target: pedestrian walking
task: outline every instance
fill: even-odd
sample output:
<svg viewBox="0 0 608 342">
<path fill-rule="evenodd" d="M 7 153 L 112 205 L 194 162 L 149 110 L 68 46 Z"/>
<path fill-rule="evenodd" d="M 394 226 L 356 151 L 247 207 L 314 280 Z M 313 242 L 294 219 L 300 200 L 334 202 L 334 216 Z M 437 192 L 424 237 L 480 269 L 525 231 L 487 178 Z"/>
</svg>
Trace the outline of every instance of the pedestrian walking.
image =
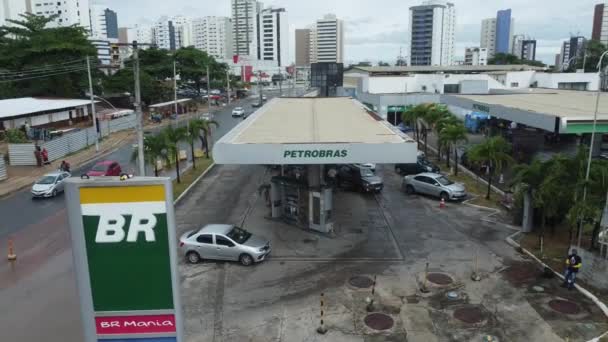
<svg viewBox="0 0 608 342">
<path fill-rule="evenodd" d="M 565 278 L 564 283 L 561 287 L 567 287 L 570 291 L 573 288 L 576 280 L 576 276 L 582 266 L 582 258 L 578 254 L 576 249 L 573 249 L 571 253 L 566 260 L 566 268 L 564 276 Z"/>
</svg>

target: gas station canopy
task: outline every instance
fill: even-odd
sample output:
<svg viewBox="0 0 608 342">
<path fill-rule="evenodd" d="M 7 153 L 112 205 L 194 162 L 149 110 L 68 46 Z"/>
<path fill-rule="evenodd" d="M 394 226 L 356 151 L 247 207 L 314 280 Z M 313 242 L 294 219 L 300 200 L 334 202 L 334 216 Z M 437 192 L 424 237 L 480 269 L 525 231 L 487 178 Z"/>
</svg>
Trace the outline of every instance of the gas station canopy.
<svg viewBox="0 0 608 342">
<path fill-rule="evenodd" d="M 275 98 L 247 118 L 217 142 L 213 149 L 214 161 L 219 164 L 274 164 L 278 165 L 299 164 L 399 163 L 415 163 L 417 158 L 417 143 L 352 98 L 339 97 L 337 98 Z"/>
</svg>

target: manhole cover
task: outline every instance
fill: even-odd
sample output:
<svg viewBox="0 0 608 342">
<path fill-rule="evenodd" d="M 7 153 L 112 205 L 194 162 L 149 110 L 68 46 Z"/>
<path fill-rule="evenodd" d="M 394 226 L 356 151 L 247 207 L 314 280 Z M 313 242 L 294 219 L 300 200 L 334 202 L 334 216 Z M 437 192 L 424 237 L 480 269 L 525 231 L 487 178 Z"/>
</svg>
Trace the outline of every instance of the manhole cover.
<svg viewBox="0 0 608 342">
<path fill-rule="evenodd" d="M 449 285 L 453 283 L 453 279 L 449 276 L 447 274 L 441 273 L 429 273 L 427 276 L 427 280 L 432 283 L 439 285 Z"/>
<path fill-rule="evenodd" d="M 370 328 L 376 330 L 387 330 L 393 327 L 395 321 L 391 317 L 385 314 L 381 313 L 373 313 L 366 316 L 364 320 L 365 324 Z"/>
<path fill-rule="evenodd" d="M 549 302 L 549 307 L 554 310 L 560 313 L 567 314 L 577 314 L 581 311 L 579 305 L 573 302 L 566 300 L 558 299 L 554 299 Z"/>
<path fill-rule="evenodd" d="M 485 315 L 481 308 L 474 306 L 466 306 L 468 307 L 463 307 L 455 310 L 453 314 L 454 318 L 455 318 L 465 323 L 470 324 L 475 324 L 483 322 L 485 319 Z"/>
<path fill-rule="evenodd" d="M 369 288 L 373 285 L 373 281 L 371 278 L 363 276 L 356 276 L 349 279 L 349 284 L 354 287 L 359 288 Z"/>
</svg>

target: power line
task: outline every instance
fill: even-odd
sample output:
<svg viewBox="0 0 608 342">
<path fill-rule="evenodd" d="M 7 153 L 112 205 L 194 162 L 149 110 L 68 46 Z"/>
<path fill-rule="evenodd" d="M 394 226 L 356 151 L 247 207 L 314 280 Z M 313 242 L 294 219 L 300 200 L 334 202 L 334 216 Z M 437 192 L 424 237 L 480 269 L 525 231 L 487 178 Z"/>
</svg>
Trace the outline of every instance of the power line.
<svg viewBox="0 0 608 342">
<path fill-rule="evenodd" d="M 87 69 L 86 67 L 82 67 L 84 68 L 74 69 L 70 71 L 67 71 L 55 73 L 50 73 L 45 75 L 33 76 L 31 77 L 17 78 L 9 80 L 0 80 L 0 83 L 6 83 L 23 81 L 28 80 L 44 78 L 52 76 L 56 76 L 61 75 L 73 73 L 75 72 L 86 71 Z"/>
<path fill-rule="evenodd" d="M 61 68 L 69 67 L 78 66 L 78 63 L 82 63 L 84 65 L 85 59 L 77 59 L 79 60 L 74 60 L 66 62 L 54 64 L 47 65 L 42 67 L 28 68 L 17 70 L 0 69 L 0 74 L 12 74 L 27 73 L 31 73 L 39 71 L 43 71 L 48 69 Z"/>
<path fill-rule="evenodd" d="M 14 77 L 33 76 L 42 75 L 42 74 L 59 72 L 63 71 L 67 71 L 79 68 L 86 67 L 86 65 L 81 65 L 68 65 L 61 67 L 56 67 L 52 68 L 42 69 L 38 71 L 20 72 L 4 73 L 0 73 L 0 78 L 7 77 Z M 97 66 L 98 64 L 93 65 Z"/>
</svg>

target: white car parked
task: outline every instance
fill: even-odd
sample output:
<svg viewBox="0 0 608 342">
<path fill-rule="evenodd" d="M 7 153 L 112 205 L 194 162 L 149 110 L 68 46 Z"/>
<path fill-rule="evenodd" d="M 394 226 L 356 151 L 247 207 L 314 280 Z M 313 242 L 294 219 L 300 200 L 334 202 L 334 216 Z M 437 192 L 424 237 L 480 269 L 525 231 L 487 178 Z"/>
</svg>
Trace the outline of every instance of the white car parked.
<svg viewBox="0 0 608 342">
<path fill-rule="evenodd" d="M 245 111 L 244 108 L 240 107 L 237 107 L 233 109 L 232 114 L 233 117 L 241 117 L 245 115 Z"/>
</svg>

